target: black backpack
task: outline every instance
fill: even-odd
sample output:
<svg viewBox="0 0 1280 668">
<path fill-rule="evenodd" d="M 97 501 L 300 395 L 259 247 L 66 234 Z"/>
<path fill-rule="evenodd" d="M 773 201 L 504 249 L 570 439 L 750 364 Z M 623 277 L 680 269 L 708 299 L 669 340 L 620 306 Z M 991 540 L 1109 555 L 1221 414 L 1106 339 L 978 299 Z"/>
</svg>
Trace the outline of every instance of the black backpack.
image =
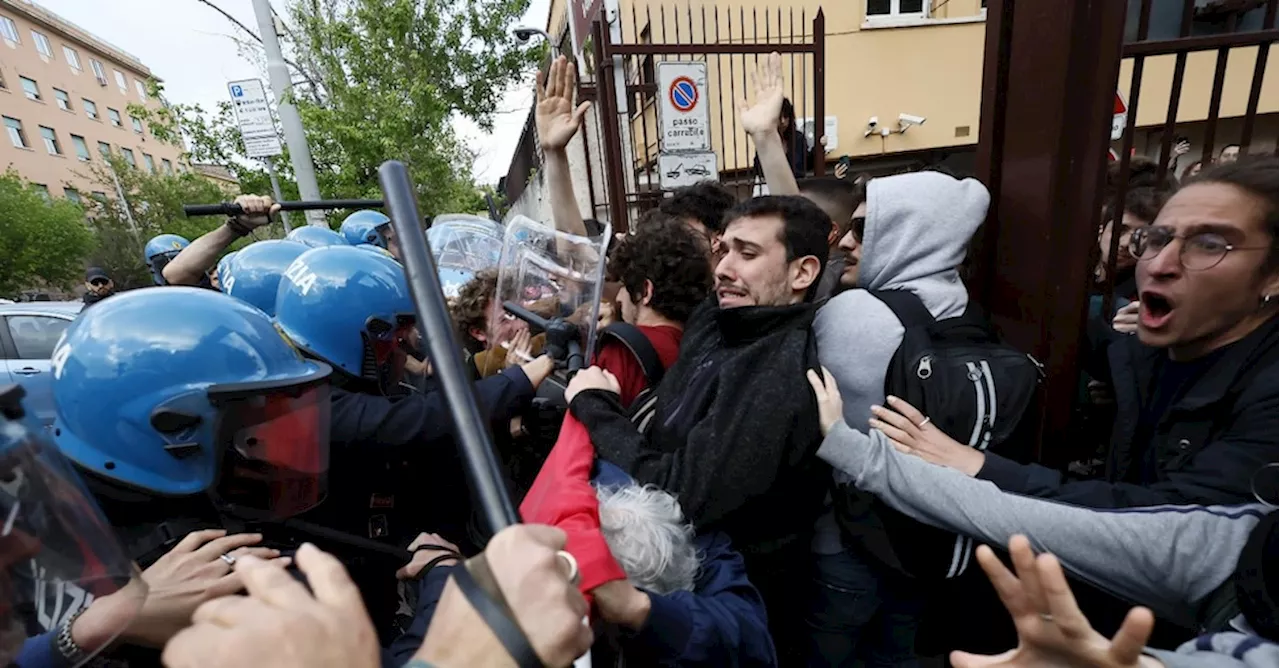
<svg viewBox="0 0 1280 668">
<path fill-rule="evenodd" d="M 936 321 L 918 297 L 909 291 L 870 291 L 893 311 L 904 327 L 903 339 L 886 370 L 885 393 L 905 400 L 930 418 L 933 424 L 958 442 L 1020 461 L 1029 461 L 1033 451 L 1043 368 L 1037 360 L 1006 343 L 974 303 L 960 316 Z M 860 535 L 868 550 L 887 564 L 919 579 L 953 578 L 965 572 L 972 560 L 973 540 L 918 523 L 849 486 L 839 486 L 836 493 L 837 519 L 846 533 Z"/>
<path fill-rule="evenodd" d="M 664 374 L 665 369 L 658 354 L 652 344 L 639 328 L 624 322 L 616 322 L 599 331 L 602 338 L 612 338 L 622 343 L 631 352 L 641 365 L 648 382 L 647 387 L 639 394 L 628 408 L 629 417 L 641 433 L 646 432 L 656 412 L 657 402 L 657 388 Z"/>
</svg>

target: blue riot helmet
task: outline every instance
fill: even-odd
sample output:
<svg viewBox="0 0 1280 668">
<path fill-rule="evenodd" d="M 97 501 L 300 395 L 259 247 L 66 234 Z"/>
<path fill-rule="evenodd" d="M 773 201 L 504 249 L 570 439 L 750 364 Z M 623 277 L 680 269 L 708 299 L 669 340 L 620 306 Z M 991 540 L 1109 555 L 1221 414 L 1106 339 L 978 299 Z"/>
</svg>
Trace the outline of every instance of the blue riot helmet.
<svg viewBox="0 0 1280 668">
<path fill-rule="evenodd" d="M 222 256 L 215 267 L 214 276 L 217 280 L 217 287 L 225 293 L 227 288 L 227 280 L 230 276 L 230 266 L 239 251 L 231 251 Z"/>
<path fill-rule="evenodd" d="M 344 219 L 340 227 L 341 233 L 349 245 L 371 244 L 387 249 L 387 233 L 390 229 L 390 218 L 380 212 L 372 210 L 361 210 L 351 214 Z"/>
<path fill-rule="evenodd" d="M 395 259 L 391 252 L 384 248 L 373 244 L 361 243 L 351 247 L 370 253 L 391 259 Z"/>
<path fill-rule="evenodd" d="M 326 494 L 329 447 L 329 366 L 304 359 L 277 330 L 268 316 L 243 302 L 214 291 L 179 287 L 130 291 L 107 300 L 81 315 L 65 332 L 52 355 L 54 401 L 57 407 L 53 435 L 63 453 L 87 473 L 118 485 L 165 497 L 208 493 L 216 504 L 240 515 L 268 519 L 286 518 L 316 506 Z M 155 327 L 154 315 L 164 313 L 165 327 Z"/>
<path fill-rule="evenodd" d="M 221 290 L 225 293 L 256 307 L 269 315 L 274 316 L 278 286 L 285 271 L 295 259 L 309 249 L 303 244 L 285 240 L 264 240 L 249 245 L 240 250 L 229 267 L 225 277 L 220 273 Z"/>
<path fill-rule="evenodd" d="M 148 241 L 144 248 L 144 259 L 156 285 L 166 285 L 167 281 L 163 277 L 163 268 L 170 262 L 184 249 L 191 243 L 183 237 L 173 234 L 161 234 Z"/>
<path fill-rule="evenodd" d="M 286 240 L 298 242 L 310 247 L 319 247 L 333 245 L 347 245 L 348 243 L 342 235 L 328 228 L 314 225 L 304 225 L 293 230 L 286 236 Z"/>
<path fill-rule="evenodd" d="M 403 343 L 415 323 L 415 313 L 403 267 L 389 257 L 351 247 L 333 247 L 310 249 L 293 262 L 281 283 L 276 303 L 276 321 L 283 332 L 305 353 L 326 362 L 351 377 L 374 382 L 386 394 L 398 384 L 404 361 Z"/>
<path fill-rule="evenodd" d="M 77 618 L 79 612 L 97 600 L 111 611 L 98 616 L 104 627 L 91 637 L 81 637 L 57 660 L 58 665 L 83 666 L 131 624 L 145 599 L 148 589 L 126 551 L 78 475 L 36 421 L 22 409 L 23 388 L 16 385 L 0 386 L 0 615 L 0 665 L 41 665 L 51 650 L 58 655 L 57 635 Z"/>
</svg>

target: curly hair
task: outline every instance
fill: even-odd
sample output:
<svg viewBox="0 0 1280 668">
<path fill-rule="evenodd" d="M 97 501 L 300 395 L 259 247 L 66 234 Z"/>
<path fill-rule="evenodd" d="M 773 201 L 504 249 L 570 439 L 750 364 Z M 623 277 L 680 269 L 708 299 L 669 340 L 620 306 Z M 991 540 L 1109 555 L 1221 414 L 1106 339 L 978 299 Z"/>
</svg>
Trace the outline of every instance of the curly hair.
<svg viewBox="0 0 1280 668">
<path fill-rule="evenodd" d="M 485 269 L 476 273 L 473 278 L 460 288 L 457 297 L 450 303 L 450 312 L 456 326 L 466 340 L 479 344 L 470 333 L 474 329 L 485 330 L 487 326 L 487 315 L 492 300 L 497 291 L 498 273 L 497 269 Z"/>
<path fill-rule="evenodd" d="M 633 300 L 637 301 L 644 295 L 646 280 L 653 284 L 653 292 L 649 307 L 663 316 L 677 322 L 685 322 L 698 304 L 707 297 L 713 282 L 711 269 L 707 261 L 706 244 L 686 225 L 676 218 L 655 216 L 646 221 L 636 234 L 624 238 L 617 246 L 609 259 L 609 274 L 625 287 Z"/>
<path fill-rule="evenodd" d="M 710 234 L 723 232 L 725 213 L 736 204 L 736 196 L 717 181 L 705 180 L 693 185 L 675 190 L 672 197 L 663 201 L 659 208 L 662 213 L 680 219 L 693 219 L 703 225 Z"/>
</svg>

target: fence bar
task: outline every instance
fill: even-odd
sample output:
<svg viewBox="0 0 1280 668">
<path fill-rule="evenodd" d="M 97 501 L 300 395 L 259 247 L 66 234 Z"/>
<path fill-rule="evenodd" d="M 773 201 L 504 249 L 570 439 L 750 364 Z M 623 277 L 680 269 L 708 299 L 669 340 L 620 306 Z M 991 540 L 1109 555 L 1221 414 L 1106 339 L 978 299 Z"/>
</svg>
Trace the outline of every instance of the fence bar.
<svg viewBox="0 0 1280 668">
<path fill-rule="evenodd" d="M 1274 42 L 1280 39 L 1280 31 L 1274 28 L 1260 31 L 1192 37 L 1129 43 L 1123 46 L 1123 57 L 1171 55 L 1176 53 L 1206 51 L 1217 49 L 1227 49 L 1246 46 L 1255 46 L 1265 43 Z"/>
<path fill-rule="evenodd" d="M 609 33 L 603 20 L 598 16 L 594 23 L 594 47 L 597 63 L 597 73 L 596 77 L 598 92 L 597 101 L 605 144 L 605 173 L 609 194 L 610 224 L 615 231 L 628 232 L 630 228 L 627 212 L 625 183 L 622 172 L 621 140 L 618 118 L 616 93 L 614 89 L 612 52 L 610 54 Z"/>
<path fill-rule="evenodd" d="M 815 175 L 820 177 L 825 175 L 825 152 L 818 140 L 820 127 L 825 133 L 825 86 L 817 84 L 825 80 L 825 17 L 824 10 L 820 7 L 815 15 L 813 27 L 814 31 L 814 55 L 815 87 L 814 102 L 815 144 L 814 150 L 816 154 L 814 164 Z"/>
<path fill-rule="evenodd" d="M 1252 140 L 1255 122 L 1271 44 L 1271 42 L 1259 45 L 1253 75 L 1240 144 L 1240 153 L 1247 153 Z M 1272 25 L 1275 20 L 1277 6 L 1280 2 L 1276 0 L 1269 0 L 1263 25 Z"/>
<path fill-rule="evenodd" d="M 1161 143 L 1161 148 L 1157 176 L 1158 182 L 1164 182 L 1171 162 L 1172 146 L 1188 56 L 1187 52 L 1179 52 L 1176 56 L 1173 77 L 1171 84 L 1170 97 Z M 1183 10 L 1180 27 L 1180 35 L 1183 39 L 1189 35 L 1194 16 L 1195 0 L 1184 0 Z"/>
<path fill-rule="evenodd" d="M 1208 113 L 1201 159 L 1202 165 L 1207 167 L 1212 159 L 1215 143 L 1217 127 L 1230 49 L 1225 48 L 1218 50 L 1215 72 Z"/>
</svg>

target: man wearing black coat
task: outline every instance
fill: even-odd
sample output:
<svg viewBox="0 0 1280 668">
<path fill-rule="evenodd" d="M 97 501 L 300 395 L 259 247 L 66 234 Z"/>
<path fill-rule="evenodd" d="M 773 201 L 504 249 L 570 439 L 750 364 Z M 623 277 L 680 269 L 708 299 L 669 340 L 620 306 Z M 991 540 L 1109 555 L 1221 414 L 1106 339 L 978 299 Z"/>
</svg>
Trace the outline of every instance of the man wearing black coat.
<svg viewBox="0 0 1280 668">
<path fill-rule="evenodd" d="M 814 291 L 827 257 L 830 220 L 817 206 L 799 197 L 761 197 L 746 202 L 727 213 L 722 242 L 726 254 L 716 268 L 716 293 L 699 307 L 687 322 L 678 360 L 659 384 L 657 414 L 646 433 L 638 433 L 618 399 L 616 381 L 594 367 L 578 374 L 565 392 L 572 412 L 586 426 L 600 456 L 622 467 L 641 483 L 657 485 L 678 497 L 690 521 L 701 531 L 725 531 L 745 557 L 750 579 L 761 591 L 769 611 L 771 629 L 781 657 L 795 644 L 800 630 L 787 627 L 803 616 L 796 572 L 807 564 L 809 533 L 821 509 L 830 473 L 814 454 L 821 441 L 815 400 L 805 378 L 805 371 L 818 365 L 811 330 Z"/>
</svg>

